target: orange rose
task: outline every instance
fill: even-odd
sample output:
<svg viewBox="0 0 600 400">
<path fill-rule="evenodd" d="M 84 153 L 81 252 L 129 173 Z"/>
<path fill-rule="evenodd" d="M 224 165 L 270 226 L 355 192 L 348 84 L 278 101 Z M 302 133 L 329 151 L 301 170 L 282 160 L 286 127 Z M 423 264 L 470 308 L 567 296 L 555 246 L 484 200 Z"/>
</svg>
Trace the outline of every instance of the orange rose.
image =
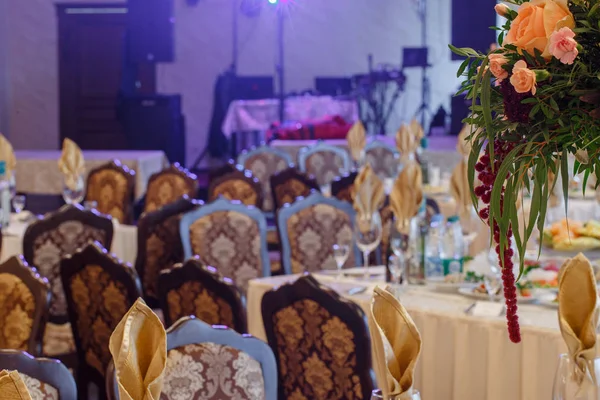
<svg viewBox="0 0 600 400">
<path fill-rule="evenodd" d="M 489 65 L 491 72 L 498 81 L 502 81 L 504 79 L 508 77 L 508 71 L 507 71 L 501 67 L 506 64 L 508 60 L 504 55 L 496 53 L 489 54 Z"/>
<path fill-rule="evenodd" d="M 504 42 L 515 45 L 519 50 L 524 50 L 531 54 L 534 54 L 534 49 L 538 49 L 544 57 L 548 58 L 552 57 L 548 49 L 549 38 L 554 31 L 563 27 L 568 27 L 572 29 L 575 27 L 573 16 L 569 10 L 566 0 L 533 0 L 521 5 L 518 11 L 518 16 L 512 21 L 510 29 Z"/>
<path fill-rule="evenodd" d="M 512 85 L 517 93 L 526 93 L 531 91 L 531 95 L 535 95 L 536 91 L 536 76 L 535 72 L 529 69 L 525 61 L 520 60 L 515 63 L 510 81 Z"/>
</svg>

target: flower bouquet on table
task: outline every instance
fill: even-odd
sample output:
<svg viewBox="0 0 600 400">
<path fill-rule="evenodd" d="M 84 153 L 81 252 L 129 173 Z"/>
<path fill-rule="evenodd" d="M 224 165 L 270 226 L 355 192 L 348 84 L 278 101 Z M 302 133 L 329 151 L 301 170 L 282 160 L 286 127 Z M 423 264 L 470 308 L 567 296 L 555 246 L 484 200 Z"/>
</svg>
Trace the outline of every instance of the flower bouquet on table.
<svg viewBox="0 0 600 400">
<path fill-rule="evenodd" d="M 450 46 L 452 51 L 466 58 L 459 68 L 457 76 L 465 76 L 458 93 L 466 92 L 472 101 L 471 114 L 465 121 L 473 127 L 468 139 L 472 148 L 468 163 L 469 186 L 480 217 L 490 226 L 502 271 L 510 340 L 520 342 L 516 298 L 516 277 L 513 271 L 511 241 L 515 241 L 520 257 L 520 275 L 524 271 L 525 246 L 535 228 L 543 231 L 549 199 L 556 181 L 548 177 L 561 175 L 565 208 L 568 201 L 569 154 L 575 156 L 574 173 L 584 173 L 584 185 L 591 173 L 600 178 L 600 0 L 512 0 L 496 6 L 496 11 L 505 18 L 505 24 L 499 28 L 498 46 L 485 55 L 472 49 Z M 531 206 L 528 218 L 519 219 L 518 198 L 523 193 L 531 195 Z"/>
</svg>

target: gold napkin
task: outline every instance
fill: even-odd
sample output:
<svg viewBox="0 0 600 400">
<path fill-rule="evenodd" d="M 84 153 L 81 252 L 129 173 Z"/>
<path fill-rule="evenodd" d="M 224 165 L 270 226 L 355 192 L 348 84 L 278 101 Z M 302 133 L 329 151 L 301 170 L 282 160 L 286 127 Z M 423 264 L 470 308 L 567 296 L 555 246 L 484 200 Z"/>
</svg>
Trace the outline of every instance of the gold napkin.
<svg viewBox="0 0 600 400">
<path fill-rule="evenodd" d="M 373 214 L 381 208 L 385 199 L 384 185 L 380 178 L 376 175 L 369 164 L 362 167 L 354 182 L 352 191 L 354 198 L 354 206 L 359 220 L 370 221 Z"/>
<path fill-rule="evenodd" d="M 386 381 L 380 383 L 383 396 L 386 400 L 391 396 L 400 396 L 400 399 L 411 399 L 414 379 L 414 371 L 421 349 L 421 336 L 412 319 L 406 310 L 392 294 L 376 286 L 374 293 L 371 308 L 373 320 L 370 328 L 373 344 L 375 364 L 374 366 L 379 376 L 386 376 Z"/>
<path fill-rule="evenodd" d="M 410 155 L 415 153 L 418 147 L 418 142 L 411 128 L 405 124 L 402 125 L 396 134 L 396 146 L 402 158 L 403 162 L 409 159 Z"/>
<path fill-rule="evenodd" d="M 390 196 L 390 205 L 395 216 L 397 229 L 401 232 L 407 234 L 410 226 L 410 221 L 418 212 L 421 206 L 423 200 L 422 177 L 422 172 L 420 167 L 416 161 L 408 161 L 405 165 L 394 183 Z"/>
<path fill-rule="evenodd" d="M 4 161 L 6 165 L 6 175 L 9 180 L 13 173 L 16 168 L 16 159 L 13 148 L 10 142 L 6 139 L 4 135 L 0 134 L 0 161 Z"/>
<path fill-rule="evenodd" d="M 32 400 L 28 390 L 17 371 L 12 371 L 2 370 L 0 373 L 0 400 Z"/>
<path fill-rule="evenodd" d="M 140 297 L 116 327 L 110 338 L 109 348 L 113 357 L 120 396 L 121 400 L 159 400 L 161 392 L 167 356 L 166 343 L 166 333 L 162 324 L 159 319 Z"/>
<path fill-rule="evenodd" d="M 76 190 L 78 178 L 85 172 L 85 166 L 83 154 L 81 150 L 76 143 L 66 137 L 63 142 L 62 154 L 58 162 L 59 169 L 65 177 L 65 182 L 67 187 L 72 190 Z"/>
<path fill-rule="evenodd" d="M 460 132 L 458 136 L 456 149 L 459 154 L 463 156 L 463 158 L 468 158 L 472 148 L 471 142 L 468 138 L 474 130 L 473 131 L 473 126 L 469 124 L 465 124 Z"/>
<path fill-rule="evenodd" d="M 558 313 L 560 329 L 568 350 L 568 354 L 574 361 L 577 366 L 575 380 L 580 385 L 588 374 L 595 380 L 593 361 L 596 357 L 596 331 L 598 323 L 598 296 L 593 267 L 587 258 L 581 252 L 575 258 L 568 260 L 563 264 L 559 273 L 559 288 L 558 299 L 559 309 Z"/>
<path fill-rule="evenodd" d="M 470 192 L 467 169 L 468 169 L 467 163 L 463 160 L 461 160 L 454 170 L 451 177 L 450 184 L 450 191 L 457 204 L 458 213 L 461 220 L 470 219 L 473 204 Z"/>
<path fill-rule="evenodd" d="M 559 206 L 560 206 L 560 199 L 556 192 L 557 185 L 561 183 L 560 182 L 556 183 L 556 186 L 554 182 L 556 178 L 555 174 L 551 171 L 548 172 L 549 198 L 549 207 L 551 208 L 555 208 Z"/>
<path fill-rule="evenodd" d="M 419 141 L 424 137 L 424 130 L 421 124 L 415 119 L 411 120 L 410 129 L 411 130 L 417 142 L 417 146 L 419 145 Z"/>
<path fill-rule="evenodd" d="M 364 149 L 366 145 L 366 133 L 365 128 L 361 121 L 359 120 L 352 126 L 348 133 L 346 137 L 348 148 L 350 152 L 353 159 L 358 162 L 362 158 Z"/>
</svg>

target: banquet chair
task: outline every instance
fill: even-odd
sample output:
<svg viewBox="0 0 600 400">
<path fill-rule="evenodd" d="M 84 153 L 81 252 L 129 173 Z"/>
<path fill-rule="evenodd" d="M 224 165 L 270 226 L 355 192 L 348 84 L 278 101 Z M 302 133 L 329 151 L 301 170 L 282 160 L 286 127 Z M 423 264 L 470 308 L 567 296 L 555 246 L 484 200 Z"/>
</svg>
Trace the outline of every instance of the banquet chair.
<svg viewBox="0 0 600 400">
<path fill-rule="evenodd" d="M 387 257 L 390 250 L 390 243 L 392 224 L 394 220 L 394 216 L 393 211 L 389 203 L 389 200 L 386 199 L 383 207 L 379 211 L 382 223 L 382 235 L 380 245 L 380 251 L 374 252 L 375 256 L 375 261 L 377 265 L 387 264 Z"/>
<path fill-rule="evenodd" d="M 211 325 L 224 325 L 240 333 L 247 333 L 247 328 L 245 306 L 245 300 L 239 289 L 233 283 L 230 279 L 222 277 L 213 267 L 204 265 L 197 256 L 181 264 L 177 264 L 171 270 L 165 270 L 161 273 L 158 285 L 158 290 L 161 306 L 165 319 L 165 325 L 170 326 L 176 321 L 183 317 L 192 315 L 201 320 Z"/>
<path fill-rule="evenodd" d="M 183 317 L 167 330 L 167 359 L 160 400 L 195 399 L 212 400 L 235 399 L 254 399 L 277 400 L 277 374 L 275 358 L 271 349 L 266 343 L 249 335 L 242 335 L 224 326 L 212 326 L 193 317 Z M 119 400 L 114 364 L 111 363 L 107 375 L 106 386 L 109 400 Z"/>
<path fill-rule="evenodd" d="M 238 165 L 236 163 L 233 159 L 230 159 L 223 165 L 219 167 L 215 168 L 211 168 L 208 173 L 208 177 L 209 181 L 210 182 L 216 178 L 221 177 L 219 176 L 225 175 L 238 169 Z"/>
<path fill-rule="evenodd" d="M 305 147 L 300 150 L 298 154 L 298 162 L 300 171 L 305 172 L 314 176 L 318 184 L 321 186 L 331 183 L 337 176 L 345 175 L 351 168 L 351 160 L 347 151 L 342 148 L 327 144 L 320 140 L 316 145 L 309 147 Z"/>
<path fill-rule="evenodd" d="M 20 376 L 28 390 L 32 400 L 77 400 L 77 390 L 74 378 L 65 365 L 57 360 L 46 358 L 36 358 L 24 351 L 12 350 L 0 350 L 0 370 L 16 370 Z"/>
<path fill-rule="evenodd" d="M 250 207 L 235 201 L 229 201 L 221 197 L 213 202 L 186 213 L 182 217 L 180 223 L 180 234 L 183 246 L 185 259 L 190 259 L 193 255 L 197 255 L 208 265 L 214 266 L 220 274 L 229 278 L 245 293 L 249 280 L 261 276 L 270 276 L 270 268 L 266 237 L 266 219 L 264 215 L 258 208 Z"/>
<path fill-rule="evenodd" d="M 292 166 L 272 176 L 270 180 L 273 200 L 274 202 L 275 210 L 279 210 L 284 205 L 288 203 L 293 203 L 297 197 L 305 197 L 314 191 L 320 191 L 319 186 L 314 178 L 298 170 Z"/>
<path fill-rule="evenodd" d="M 353 227 L 355 216 L 355 212 L 351 204 L 334 198 L 326 198 L 320 193 L 314 193 L 305 198 L 298 198 L 295 203 L 283 207 L 278 213 L 278 229 L 281 239 L 283 268 L 286 274 L 317 271 L 327 269 L 336 269 L 332 248 L 333 244 L 353 243 Z M 344 267 L 353 267 L 361 260 L 359 250 L 353 246 L 354 251 L 351 250 Z"/>
<path fill-rule="evenodd" d="M 358 174 L 358 171 L 353 171 L 341 177 L 337 177 L 331 184 L 331 195 L 336 198 L 343 201 L 353 204 L 353 198 L 352 189 L 356 178 Z"/>
<path fill-rule="evenodd" d="M 221 197 L 228 200 L 236 200 L 248 206 L 253 206 L 260 209 L 262 207 L 263 197 L 262 187 L 258 180 L 254 178 L 249 170 L 244 170 L 240 165 L 235 170 L 214 178 L 209 182 L 208 195 L 208 201 L 213 201 Z"/>
<path fill-rule="evenodd" d="M 142 296 L 141 283 L 134 268 L 127 264 L 124 264 L 106 251 L 99 243 L 92 243 L 61 261 L 61 277 L 65 291 L 71 325 L 76 345 L 78 362 L 77 371 L 77 386 L 80 399 L 87 399 L 89 382 L 97 385 L 100 398 L 105 398 L 105 372 L 110 361 L 109 340 L 114 329 L 137 299 Z"/>
<path fill-rule="evenodd" d="M 40 355 L 42 351 L 42 340 L 48 316 L 51 295 L 50 286 L 46 278 L 41 277 L 35 268 L 29 266 L 21 256 L 13 256 L 0 265 L 0 328 L 0 349 L 6 349 L 23 350 L 35 355 Z"/>
<path fill-rule="evenodd" d="M 114 160 L 106 164 L 98 167 L 90 171 L 87 179 L 85 201 L 95 201 L 99 212 L 110 215 L 121 223 L 128 224 L 132 223 L 135 181 L 135 171 L 131 170 L 126 166 L 121 164 L 118 160 Z"/>
<path fill-rule="evenodd" d="M 268 342 L 274 352 L 278 367 L 279 387 L 279 399 L 369 399 L 374 385 L 374 373 L 371 367 L 371 345 L 366 316 L 359 306 L 318 283 L 311 275 L 305 275 L 292 282 L 264 294 L 261 305 L 263 321 Z"/>
<path fill-rule="evenodd" d="M 238 156 L 238 164 L 251 171 L 261 184 L 263 189 L 263 201 L 262 210 L 266 212 L 268 217 L 272 215 L 275 208 L 272 196 L 271 185 L 270 181 L 272 176 L 286 169 L 292 162 L 291 156 L 285 152 L 264 144 L 250 150 L 245 150 Z"/>
<path fill-rule="evenodd" d="M 390 178 L 395 178 L 398 173 L 400 155 L 397 149 L 382 141 L 375 140 L 368 143 L 365 147 L 365 154 L 366 160 L 371 166 L 375 174 L 379 176 L 381 179 Z"/>
<path fill-rule="evenodd" d="M 189 196 L 192 199 L 196 197 L 198 190 L 198 185 L 197 176 L 185 169 L 176 163 L 154 174 L 149 178 L 145 197 L 144 212 L 148 212 L 155 211 L 166 205 L 173 203 L 185 195 Z"/>
<path fill-rule="evenodd" d="M 440 207 L 437 201 L 434 199 L 430 197 L 426 197 L 425 204 L 427 216 L 430 220 L 433 215 L 440 214 Z"/>
<path fill-rule="evenodd" d="M 113 236 L 113 223 L 109 217 L 100 215 L 96 210 L 84 210 L 80 205 L 65 205 L 56 212 L 50 213 L 30 225 L 24 233 L 23 242 L 23 255 L 28 264 L 36 267 L 40 274 L 48 280 L 52 294 L 49 319 L 44 335 L 43 355 L 55 357 L 75 352 L 75 346 L 69 321 L 65 296 L 60 276 L 60 261 L 87 243 L 97 241 L 110 250 Z M 66 359 L 61 359 L 70 366 Z"/>
<path fill-rule="evenodd" d="M 170 269 L 173 265 L 184 261 L 183 250 L 179 229 L 179 222 L 183 214 L 199 206 L 201 202 L 191 200 L 188 196 L 184 196 L 179 199 L 154 211 L 143 214 L 138 223 L 138 246 L 135 267 L 143 286 L 144 298 L 149 307 L 155 308 L 159 307 L 157 288 L 160 272 L 166 269 Z"/>
</svg>

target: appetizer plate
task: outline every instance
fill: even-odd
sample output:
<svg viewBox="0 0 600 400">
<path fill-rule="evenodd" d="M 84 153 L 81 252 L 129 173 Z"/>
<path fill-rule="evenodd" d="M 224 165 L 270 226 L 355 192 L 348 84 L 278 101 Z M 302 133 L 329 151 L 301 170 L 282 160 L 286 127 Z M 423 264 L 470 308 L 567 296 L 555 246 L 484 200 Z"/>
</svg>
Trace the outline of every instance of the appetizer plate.
<svg viewBox="0 0 600 400">
<path fill-rule="evenodd" d="M 473 288 L 459 288 L 458 293 L 466 297 L 471 298 L 477 300 L 485 301 L 489 301 L 491 299 L 487 294 L 475 292 L 474 293 Z M 530 297 L 526 297 L 518 296 L 517 301 L 521 304 L 530 304 L 536 302 L 537 299 L 532 296 Z M 496 295 L 492 297 L 493 301 L 504 301 L 504 295 Z"/>
</svg>

